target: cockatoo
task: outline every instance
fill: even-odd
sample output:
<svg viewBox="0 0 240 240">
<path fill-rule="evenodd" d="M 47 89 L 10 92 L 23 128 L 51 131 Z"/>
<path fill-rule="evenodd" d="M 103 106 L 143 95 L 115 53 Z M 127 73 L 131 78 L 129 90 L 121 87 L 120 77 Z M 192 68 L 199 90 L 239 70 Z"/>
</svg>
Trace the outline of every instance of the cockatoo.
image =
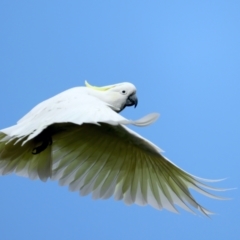
<svg viewBox="0 0 240 240">
<path fill-rule="evenodd" d="M 45 181 L 49 179 L 58 180 L 60 185 L 69 185 L 70 190 L 79 191 L 82 196 L 91 193 L 94 199 L 106 199 L 112 196 L 117 200 L 122 200 L 127 204 L 149 205 L 160 210 L 164 208 L 173 212 L 178 212 L 176 205 L 186 210 L 194 213 L 193 208 L 208 216 L 212 213 L 200 205 L 188 190 L 191 188 L 206 196 L 219 199 L 220 198 L 209 193 L 206 189 L 219 191 L 219 189 L 208 186 L 203 182 L 214 182 L 214 180 L 208 180 L 196 177 L 184 171 L 162 155 L 161 149 L 126 126 L 127 125 L 146 126 L 154 122 L 160 116 L 154 112 L 136 121 L 129 120 L 118 114 L 127 106 L 137 106 L 136 86 L 127 82 L 101 87 L 92 86 L 85 81 L 86 86 L 72 88 L 42 102 L 36 106 L 13 126 L 0 130 L 0 176 L 14 172 L 18 175 Z"/>
</svg>

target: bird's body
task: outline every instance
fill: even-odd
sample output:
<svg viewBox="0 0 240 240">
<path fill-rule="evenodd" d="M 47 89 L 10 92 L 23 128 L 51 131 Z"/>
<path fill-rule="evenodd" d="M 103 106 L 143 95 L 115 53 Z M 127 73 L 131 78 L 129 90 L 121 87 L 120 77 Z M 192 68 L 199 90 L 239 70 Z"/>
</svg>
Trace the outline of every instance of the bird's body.
<svg viewBox="0 0 240 240">
<path fill-rule="evenodd" d="M 130 204 L 135 203 L 141 205 L 149 204 L 158 209 L 164 208 L 177 213 L 176 204 L 184 209 L 193 212 L 189 206 L 193 206 L 206 215 L 212 214 L 202 207 L 193 197 L 189 191 L 189 187 L 207 196 L 217 198 L 203 189 L 218 190 L 203 184 L 206 180 L 195 177 L 183 171 L 163 156 L 159 148 L 125 126 L 131 124 L 138 126 L 146 126 L 158 119 L 158 114 L 151 114 L 137 121 L 131 121 L 118 114 L 127 106 L 137 105 L 136 90 L 135 86 L 130 83 L 121 83 L 100 88 L 91 86 L 87 82 L 85 87 L 76 87 L 63 92 L 37 105 L 15 125 L 5 129 L 0 130 L 0 174 L 2 175 L 14 172 L 19 175 L 28 177 L 32 179 L 40 179 L 45 181 L 49 178 L 58 180 L 61 185 L 68 185 L 72 191 L 80 191 L 82 196 L 91 193 L 94 199 L 100 198 L 104 199 L 113 196 L 118 200 L 123 199 L 125 203 Z"/>
</svg>

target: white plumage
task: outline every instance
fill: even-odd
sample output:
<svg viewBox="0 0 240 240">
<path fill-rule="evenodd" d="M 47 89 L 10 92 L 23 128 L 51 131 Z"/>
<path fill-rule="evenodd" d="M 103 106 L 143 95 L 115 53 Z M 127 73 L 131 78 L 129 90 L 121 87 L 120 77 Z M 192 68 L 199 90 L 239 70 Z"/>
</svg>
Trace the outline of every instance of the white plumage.
<svg viewBox="0 0 240 240">
<path fill-rule="evenodd" d="M 194 199 L 189 190 L 191 188 L 209 197 L 221 199 L 207 192 L 206 189 L 220 191 L 221 189 L 211 188 L 203 182 L 215 182 L 193 176 L 179 168 L 162 155 L 160 148 L 125 126 L 127 125 L 146 126 L 155 121 L 158 117 L 156 113 L 148 115 L 137 121 L 132 121 L 123 117 L 118 113 L 127 106 L 137 105 L 136 87 L 130 83 L 122 83 L 100 88 L 91 86 L 87 82 L 85 87 L 78 87 L 70 89 L 40 103 L 14 125 L 8 128 L 0 130 L 0 174 L 2 175 L 14 172 L 19 175 L 44 181 L 50 178 L 59 181 L 60 185 L 68 185 L 71 191 L 80 191 L 82 196 L 91 193 L 94 199 L 100 198 L 105 199 L 113 196 L 117 200 L 122 200 L 127 204 L 135 203 L 141 205 L 148 204 L 158 209 L 164 208 L 177 213 L 176 204 L 189 212 L 193 212 L 191 206 L 206 215 L 212 214 Z"/>
</svg>

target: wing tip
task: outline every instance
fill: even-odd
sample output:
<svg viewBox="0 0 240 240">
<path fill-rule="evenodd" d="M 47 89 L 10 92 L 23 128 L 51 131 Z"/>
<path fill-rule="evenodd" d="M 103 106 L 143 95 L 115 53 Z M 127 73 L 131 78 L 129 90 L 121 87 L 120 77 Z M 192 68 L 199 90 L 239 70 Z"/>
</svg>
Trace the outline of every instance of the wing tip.
<svg viewBox="0 0 240 240">
<path fill-rule="evenodd" d="M 152 113 L 150 114 L 149 114 L 135 121 L 132 121 L 132 124 L 136 126 L 147 126 L 153 123 L 159 118 L 160 114 L 158 113 Z"/>
</svg>

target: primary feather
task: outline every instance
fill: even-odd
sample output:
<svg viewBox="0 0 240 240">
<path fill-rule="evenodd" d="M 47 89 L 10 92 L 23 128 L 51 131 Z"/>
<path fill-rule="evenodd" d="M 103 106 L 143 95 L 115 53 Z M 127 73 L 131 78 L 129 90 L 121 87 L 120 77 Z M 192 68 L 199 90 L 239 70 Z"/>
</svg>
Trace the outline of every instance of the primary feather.
<svg viewBox="0 0 240 240">
<path fill-rule="evenodd" d="M 121 83 L 100 88 L 92 86 L 87 83 L 85 87 L 78 87 L 67 90 L 39 104 L 21 119 L 15 125 L 0 131 L 0 174 L 2 175 L 14 172 L 19 175 L 44 181 L 50 178 L 58 181 L 62 185 L 69 185 L 70 190 L 80 192 L 82 196 L 91 193 L 94 199 L 105 199 L 113 196 L 117 200 L 122 200 L 127 204 L 150 205 L 158 209 L 164 208 L 177 213 L 176 204 L 189 212 L 193 212 L 192 207 L 207 215 L 212 213 L 199 204 L 189 191 L 190 188 L 209 197 L 220 199 L 206 190 L 213 190 L 220 191 L 221 189 L 212 188 L 204 183 L 210 181 L 193 176 L 179 168 L 162 155 L 161 149 L 135 132 L 126 127 L 126 125 L 146 126 L 158 119 L 158 114 L 153 113 L 137 121 L 128 120 L 117 113 L 127 106 L 137 105 L 136 90 L 135 86 L 130 83 Z"/>
</svg>

